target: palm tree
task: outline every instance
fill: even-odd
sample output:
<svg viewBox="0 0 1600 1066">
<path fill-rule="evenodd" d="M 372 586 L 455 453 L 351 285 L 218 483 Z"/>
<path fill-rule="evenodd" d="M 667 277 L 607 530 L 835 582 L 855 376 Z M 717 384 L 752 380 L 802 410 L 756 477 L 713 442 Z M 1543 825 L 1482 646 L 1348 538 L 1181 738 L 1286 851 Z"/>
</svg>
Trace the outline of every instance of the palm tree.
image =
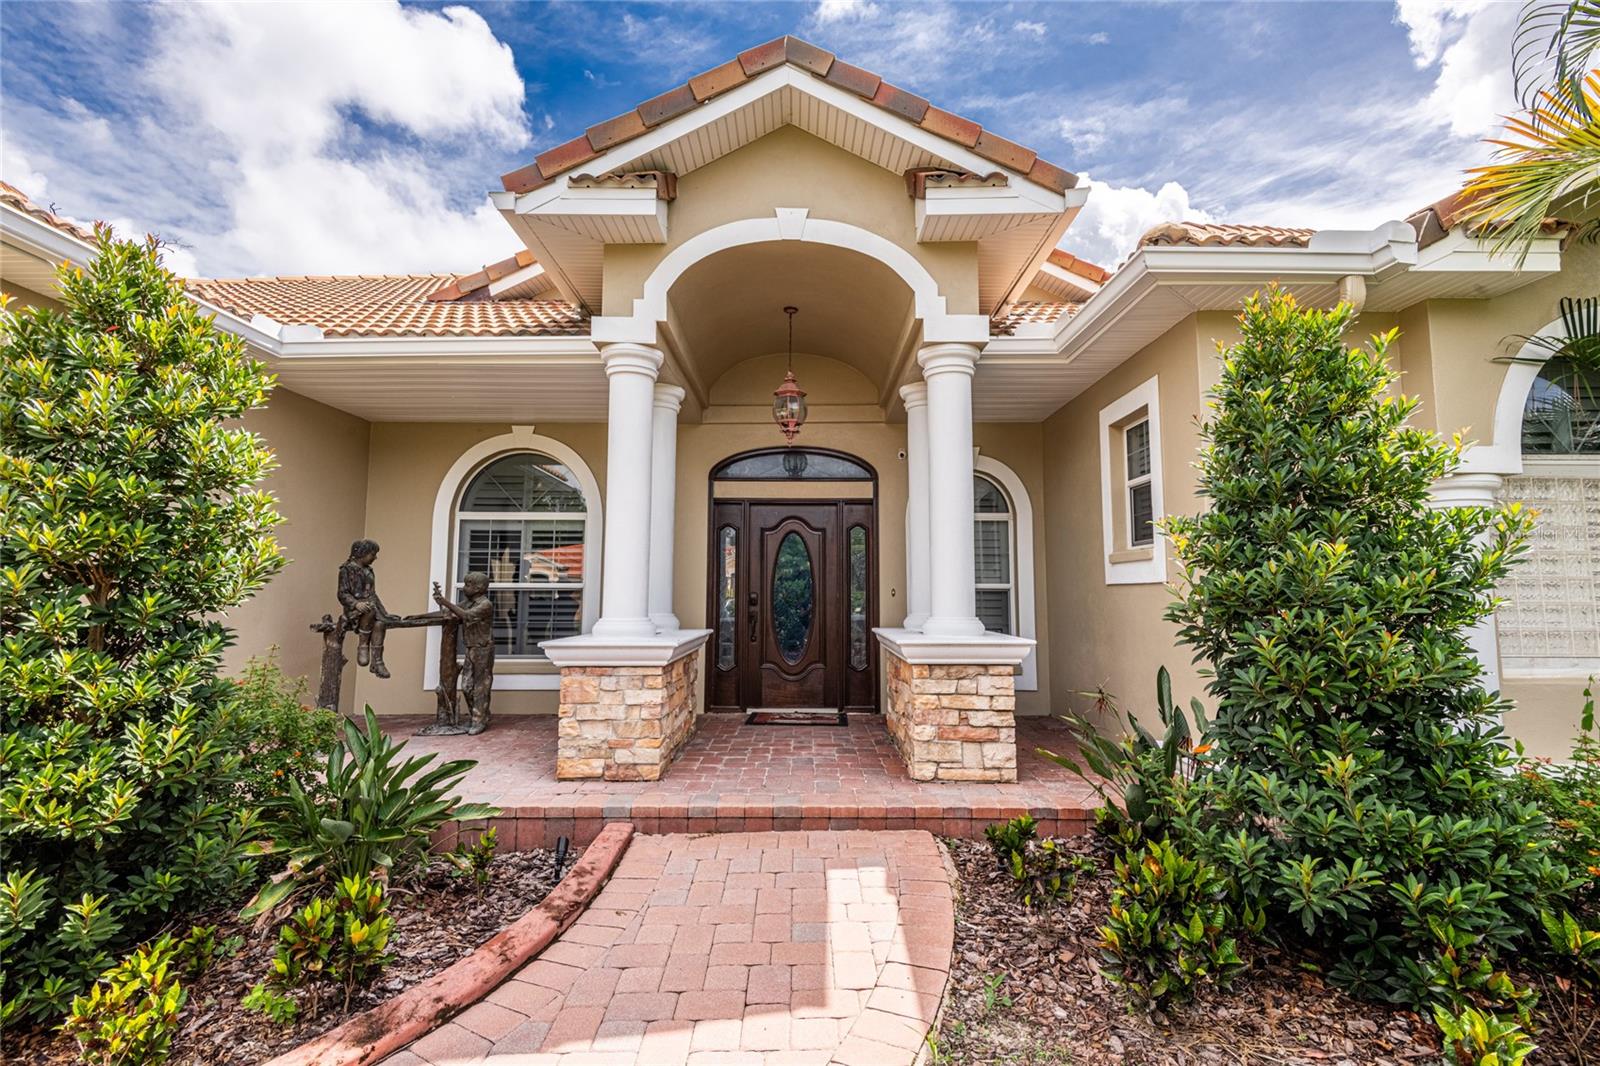
<svg viewBox="0 0 1600 1066">
<path fill-rule="evenodd" d="M 1546 220 L 1557 211 L 1573 219 L 1578 233 L 1592 239 L 1600 236 L 1600 98 L 1600 73 L 1593 66 L 1600 44 L 1600 0 L 1530 0 L 1524 7 L 1513 43 L 1513 72 L 1519 97 L 1526 111 L 1508 119 L 1504 137 L 1488 142 L 1497 146 L 1494 163 L 1469 170 L 1470 179 L 1463 191 L 1471 202 L 1466 221 L 1494 230 L 1496 251 L 1515 250 L 1519 264 L 1546 227 Z"/>
</svg>

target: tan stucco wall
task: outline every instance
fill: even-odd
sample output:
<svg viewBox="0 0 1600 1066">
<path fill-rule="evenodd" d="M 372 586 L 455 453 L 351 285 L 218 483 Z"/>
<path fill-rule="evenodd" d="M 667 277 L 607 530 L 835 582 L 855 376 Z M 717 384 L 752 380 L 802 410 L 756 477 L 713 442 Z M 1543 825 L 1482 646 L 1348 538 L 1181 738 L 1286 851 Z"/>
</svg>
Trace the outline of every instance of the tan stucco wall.
<svg viewBox="0 0 1600 1066">
<path fill-rule="evenodd" d="M 808 207 L 811 217 L 848 222 L 895 242 L 916 257 L 936 281 L 951 313 L 976 313 L 978 304 L 976 244 L 966 242 L 919 244 L 915 238 L 914 201 L 908 196 L 903 178 L 796 128 L 789 125 L 680 178 L 671 210 L 668 242 L 661 245 L 608 245 L 605 250 L 603 314 L 629 315 L 647 277 L 659 262 L 687 240 L 720 224 L 750 218 L 772 218 L 777 207 Z"/>
<path fill-rule="evenodd" d="M 265 481 L 285 521 L 275 530 L 287 561 L 283 571 L 251 599 L 227 614 L 238 641 L 225 655 L 224 668 L 234 672 L 248 659 L 278 645 L 280 664 L 288 675 L 306 677 L 314 694 L 320 667 L 321 639 L 307 627 L 325 612 L 336 612 L 336 575 L 352 541 L 362 536 L 366 511 L 369 423 L 285 389 L 275 389 L 266 407 L 246 415 L 242 425 L 260 435 L 275 453 L 279 466 Z M 343 679 L 348 693 L 354 667 L 350 667 Z"/>
<path fill-rule="evenodd" d="M 15 301 L 12 310 L 17 310 L 22 307 L 39 306 L 60 310 L 63 306 L 57 299 L 20 286 L 8 280 L 0 279 L 0 292 Z"/>
</svg>

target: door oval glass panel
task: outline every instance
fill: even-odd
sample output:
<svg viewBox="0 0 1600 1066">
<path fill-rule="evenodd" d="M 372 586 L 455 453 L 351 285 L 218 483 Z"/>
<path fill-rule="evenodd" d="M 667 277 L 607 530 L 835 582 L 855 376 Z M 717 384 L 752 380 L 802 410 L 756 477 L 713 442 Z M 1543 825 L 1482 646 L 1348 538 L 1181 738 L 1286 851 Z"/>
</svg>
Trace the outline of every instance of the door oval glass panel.
<svg viewBox="0 0 1600 1066">
<path fill-rule="evenodd" d="M 790 665 L 797 665 L 804 656 L 812 627 L 815 610 L 815 579 L 811 553 L 799 533 L 791 531 L 780 540 L 773 568 L 771 599 L 774 634 L 779 654 Z"/>
</svg>

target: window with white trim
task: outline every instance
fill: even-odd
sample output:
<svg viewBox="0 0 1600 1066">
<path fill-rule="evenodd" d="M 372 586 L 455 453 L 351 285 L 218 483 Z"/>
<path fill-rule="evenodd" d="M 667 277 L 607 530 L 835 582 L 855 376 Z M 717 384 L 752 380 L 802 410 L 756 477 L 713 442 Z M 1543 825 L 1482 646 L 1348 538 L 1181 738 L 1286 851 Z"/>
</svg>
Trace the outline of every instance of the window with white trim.
<svg viewBox="0 0 1600 1066">
<path fill-rule="evenodd" d="M 1126 521 L 1127 546 L 1131 548 L 1151 547 L 1154 542 L 1154 521 L 1152 462 L 1149 419 L 1145 418 L 1123 427 L 1121 434 L 1124 447 L 1126 475 L 1125 488 L 1127 500 Z"/>
<path fill-rule="evenodd" d="M 471 477 L 460 495 L 455 519 L 455 549 L 450 572 L 450 585 L 459 599 L 466 574 L 477 570 L 489 576 L 489 596 L 495 607 L 494 632 L 497 656 L 543 660 L 539 642 L 582 633 L 585 582 L 590 580 L 585 549 L 588 515 L 583 490 L 574 472 L 561 462 L 540 452 L 525 451 L 499 456 Z"/>
<path fill-rule="evenodd" d="M 1016 635 L 1016 592 L 1017 570 L 1014 512 L 1007 494 L 997 482 L 982 474 L 975 474 L 974 479 L 974 501 L 975 589 L 976 613 L 987 631 Z"/>
</svg>

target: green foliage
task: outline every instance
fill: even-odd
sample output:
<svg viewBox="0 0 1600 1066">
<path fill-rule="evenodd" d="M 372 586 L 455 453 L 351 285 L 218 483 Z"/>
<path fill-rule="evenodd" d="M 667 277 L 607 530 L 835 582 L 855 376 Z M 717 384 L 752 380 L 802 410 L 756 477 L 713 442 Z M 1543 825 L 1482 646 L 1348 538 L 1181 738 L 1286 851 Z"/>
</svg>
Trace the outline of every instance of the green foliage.
<svg viewBox="0 0 1600 1066">
<path fill-rule="evenodd" d="M 162 1062 L 167 1057 L 187 995 L 176 975 L 182 964 L 170 935 L 134 950 L 132 954 L 104 973 L 86 995 L 75 996 L 64 1029 L 78 1041 L 83 1061 L 94 1066 L 137 1066 Z"/>
<path fill-rule="evenodd" d="M 291 1025 L 298 1019 L 299 1005 L 292 996 L 274 989 L 265 982 L 257 982 L 240 1001 L 243 1008 L 261 1013 L 270 1020 L 280 1025 Z"/>
<path fill-rule="evenodd" d="M 1524 549 L 1532 517 L 1515 505 L 1501 508 L 1431 508 L 1430 486 L 1457 468 L 1461 447 L 1408 424 L 1417 402 L 1393 393 L 1387 334 L 1356 350 L 1343 345 L 1352 309 L 1306 310 L 1276 291 L 1248 302 L 1240 318 L 1242 341 L 1226 351 L 1198 466 L 1207 511 L 1167 522 L 1183 575 L 1169 617 L 1209 667 L 1215 769 L 1184 790 L 1178 837 L 1185 848 L 1225 868 L 1237 900 L 1268 913 L 1275 936 L 1303 941 L 1332 957 L 1331 975 L 1357 992 L 1417 1004 L 1437 1001 L 1440 958 L 1467 972 L 1528 940 L 1542 910 L 1562 897 L 1570 878 L 1545 841 L 1546 821 L 1537 808 L 1508 796 L 1504 778 L 1516 761 L 1500 730 L 1497 697 L 1484 691 L 1468 632 L 1494 610 L 1493 588 Z"/>
<path fill-rule="evenodd" d="M 1600 987 L 1600 930 L 1584 928 L 1570 912 L 1562 911 L 1559 916 L 1547 911 L 1541 914 L 1541 920 L 1546 936 L 1546 948 L 1551 954 L 1567 963 L 1593 986 Z"/>
<path fill-rule="evenodd" d="M 352 990 L 370 980 L 393 959 L 387 948 L 395 924 L 388 912 L 388 899 L 381 882 L 366 876 L 340 877 L 331 897 L 317 897 L 291 915 L 279 930 L 279 941 L 272 964 L 272 982 L 289 989 L 320 980 L 342 984 L 347 1007 Z"/>
<path fill-rule="evenodd" d="M 1024 814 L 1007 822 L 991 824 L 985 828 L 985 836 L 1001 865 L 1009 867 L 1012 855 L 1023 850 L 1037 839 L 1037 822 L 1031 815 Z"/>
<path fill-rule="evenodd" d="M 1442 1006 L 1434 1006 L 1434 1019 L 1444 1036 L 1446 1061 L 1457 1066 L 1519 1066 L 1536 1049 L 1534 1044 L 1518 1022 L 1470 1007 L 1454 1012 Z"/>
<path fill-rule="evenodd" d="M 1209 979 L 1225 986 L 1243 967 L 1231 932 L 1237 924 L 1227 903 L 1228 885 L 1225 875 L 1203 861 L 1182 855 L 1166 839 L 1134 848 L 1115 860 L 1116 886 L 1113 891 L 1107 924 L 1101 928 L 1101 972 L 1125 989 L 1136 1006 L 1158 1009 L 1170 1001 L 1188 999 L 1198 985 Z"/>
<path fill-rule="evenodd" d="M 1525 759 L 1511 780 L 1513 797 L 1522 802 L 1537 805 L 1550 821 L 1550 836 L 1557 856 L 1579 883 L 1571 892 L 1570 904 L 1579 921 L 1600 928 L 1600 734 L 1596 730 L 1593 682 L 1584 689 L 1585 701 L 1569 760 L 1563 765 L 1553 765 L 1547 760 Z"/>
<path fill-rule="evenodd" d="M 423 864 L 432 833 L 447 821 L 495 817 L 499 809 L 479 803 L 461 803 L 451 792 L 476 763 L 471 760 L 455 760 L 427 769 L 437 753 L 400 759 L 406 742 L 396 743 L 382 732 L 371 706 L 366 707 L 364 727 L 346 720 L 343 738 L 328 755 L 325 774 L 327 801 L 320 801 L 291 780 L 286 794 L 267 806 L 275 849 L 288 853 L 288 870 L 263 888 L 243 912 L 248 917 L 266 913 L 290 898 L 297 889 L 325 878 L 368 877 L 374 870 Z"/>
<path fill-rule="evenodd" d="M 236 420 L 265 401 L 273 380 L 239 340 L 216 330 L 160 264 L 157 244 L 115 241 L 103 230 L 93 263 L 59 273 L 62 309 L 0 310 L 0 596 L 0 866 L 8 876 L 0 900 L 3 994 L 0 1022 L 60 1014 L 82 986 L 179 909 L 235 890 L 252 872 L 241 858 L 255 831 L 252 813 L 229 802 L 235 760 L 209 733 L 209 721 L 231 692 L 217 670 L 229 634 L 220 619 L 275 574 L 282 562 L 271 531 L 278 519 L 270 496 L 255 487 L 272 466 L 271 452 Z"/>
<path fill-rule="evenodd" d="M 234 689 L 217 714 L 214 732 L 226 749 L 240 756 L 238 795 L 247 803 L 258 806 L 283 793 L 291 780 L 312 797 L 324 798 L 322 775 L 327 753 L 338 740 L 340 716 L 335 712 L 309 705 L 305 679 L 285 677 L 277 662 L 275 648 L 265 656 L 248 660 L 241 674 L 234 681 Z"/>
<path fill-rule="evenodd" d="M 985 834 L 1000 866 L 1011 876 L 1014 890 L 1026 907 L 1040 907 L 1071 901 L 1080 874 L 1093 869 L 1093 862 L 1064 850 L 1054 839 L 1038 840 L 1035 820 L 1030 815 L 1022 815 L 1008 822 L 992 824 L 985 828 Z"/>
<path fill-rule="evenodd" d="M 1158 669 L 1156 707 L 1163 730 L 1159 741 L 1130 713 L 1125 716 L 1130 730 L 1115 738 L 1102 733 L 1091 718 L 1073 715 L 1064 716 L 1088 772 L 1072 757 L 1039 748 L 1039 754 L 1081 777 L 1101 796 L 1100 826 L 1116 829 L 1129 825 L 1144 839 L 1156 839 L 1166 833 L 1165 815 L 1175 779 L 1192 777 L 1197 759 L 1209 749 L 1204 742 L 1208 726 L 1200 700 L 1191 698 L 1192 728 L 1183 711 L 1174 704 L 1169 671 L 1163 666 Z M 1113 697 L 1103 692 L 1094 693 L 1098 719 L 1119 717 Z"/>
<path fill-rule="evenodd" d="M 491 877 L 491 864 L 497 848 L 497 830 L 491 826 L 470 843 L 463 842 L 450 852 L 448 857 L 458 876 L 469 876 L 480 891 L 489 884 Z"/>
<path fill-rule="evenodd" d="M 1013 1005 L 1012 997 L 1002 990 L 1007 977 L 1006 973 L 994 973 L 985 977 L 983 981 L 983 1011 L 985 1015 L 992 1013 L 997 1007 L 1006 1009 L 1010 1009 Z"/>
</svg>

